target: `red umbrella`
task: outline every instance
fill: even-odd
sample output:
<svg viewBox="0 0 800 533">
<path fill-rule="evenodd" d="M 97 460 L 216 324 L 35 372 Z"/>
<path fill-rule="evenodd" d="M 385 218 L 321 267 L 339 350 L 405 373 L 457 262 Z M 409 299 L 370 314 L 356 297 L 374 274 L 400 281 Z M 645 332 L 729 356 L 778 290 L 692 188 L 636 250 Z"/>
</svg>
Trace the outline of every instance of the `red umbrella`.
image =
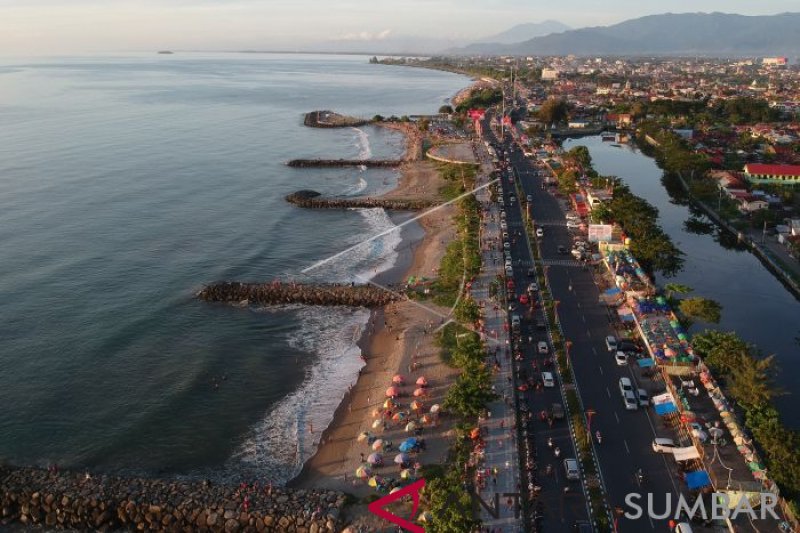
<svg viewBox="0 0 800 533">
<path fill-rule="evenodd" d="M 390 386 L 386 391 L 386 396 L 389 397 L 393 397 L 398 395 L 399 391 L 397 387 L 393 386 Z"/>
</svg>

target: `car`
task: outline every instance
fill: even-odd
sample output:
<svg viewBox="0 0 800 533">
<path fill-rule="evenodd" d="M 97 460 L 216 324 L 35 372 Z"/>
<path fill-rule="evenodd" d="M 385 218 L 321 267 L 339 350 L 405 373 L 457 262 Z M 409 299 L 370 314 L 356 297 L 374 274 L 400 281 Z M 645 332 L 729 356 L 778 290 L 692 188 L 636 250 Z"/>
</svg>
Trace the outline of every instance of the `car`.
<svg viewBox="0 0 800 533">
<path fill-rule="evenodd" d="M 512 194 L 509 198 L 510 203 L 514 203 L 516 201 L 516 197 L 513 195 Z"/>
<path fill-rule="evenodd" d="M 510 266 L 506 266 L 505 269 L 506 275 L 509 276 L 513 276 L 513 268 Z"/>
<path fill-rule="evenodd" d="M 567 480 L 579 480 L 580 478 L 577 460 L 573 458 L 566 458 L 563 462 Z"/>
<path fill-rule="evenodd" d="M 559 245 L 557 248 L 559 254 L 566 254 L 567 252 L 566 248 L 562 245 Z"/>
<path fill-rule="evenodd" d="M 507 241 L 506 240 L 503 244 L 504 249 L 509 250 L 510 248 L 510 243 Z"/>
<path fill-rule="evenodd" d="M 534 268 L 529 268 L 527 271 L 527 276 L 530 277 L 535 277 L 535 275 L 536 273 Z"/>
<path fill-rule="evenodd" d="M 559 403 L 554 403 L 551 405 L 550 416 L 555 420 L 559 420 L 563 419 L 565 415 L 563 406 Z"/>
<path fill-rule="evenodd" d="M 533 282 L 528 285 L 528 292 L 531 293 L 538 291 L 538 284 L 535 282 Z"/>
<path fill-rule="evenodd" d="M 627 352 L 632 352 L 641 353 L 641 349 L 635 342 L 628 340 L 623 339 L 618 342 L 618 349 Z"/>
<path fill-rule="evenodd" d="M 547 342 L 543 341 L 539 341 L 537 345 L 537 350 L 539 354 L 545 354 L 549 353 L 549 348 Z"/>
<path fill-rule="evenodd" d="M 655 438 L 652 442 L 652 450 L 657 453 L 672 453 L 677 446 L 673 440 L 668 438 Z"/>
<path fill-rule="evenodd" d="M 527 203 L 528 201 L 529 203 L 533 201 L 532 194 L 531 196 L 530 194 L 526 196 Z"/>
<path fill-rule="evenodd" d="M 508 227 L 506 222 L 503 220 L 502 222 L 501 220 L 500 226 L 502 230 L 507 230 Z"/>
<path fill-rule="evenodd" d="M 541 376 L 542 378 L 542 382 L 544 387 L 551 388 L 555 386 L 555 383 L 553 375 L 551 372 L 542 372 Z"/>
<path fill-rule="evenodd" d="M 503 239 L 506 240 L 509 238 L 509 235 L 507 231 L 503 231 L 502 234 Z"/>
<path fill-rule="evenodd" d="M 501 220 L 506 218 L 506 214 L 505 210 L 501 210 L 500 213 Z"/>
<path fill-rule="evenodd" d="M 637 396 L 639 403 L 640 407 L 648 407 L 650 403 L 650 399 L 648 394 L 646 390 L 639 388 L 637 391 Z"/>
<path fill-rule="evenodd" d="M 615 361 L 618 366 L 624 366 L 628 364 L 628 356 L 624 352 L 618 351 L 617 350 L 614 357 Z"/>
<path fill-rule="evenodd" d="M 616 351 L 617 349 L 617 339 L 613 336 L 606 336 L 605 341 L 606 345 L 609 351 Z"/>
<path fill-rule="evenodd" d="M 633 393 L 633 389 L 632 384 L 630 378 L 626 377 L 621 377 L 619 380 L 619 387 L 620 391 L 623 395 L 627 392 Z"/>
<path fill-rule="evenodd" d="M 511 258 L 507 258 L 506 260 L 505 258 L 505 265 L 507 266 L 511 266 L 512 264 L 512 260 Z"/>
<path fill-rule="evenodd" d="M 542 238 L 544 233 L 542 228 L 537 228 L 536 231 L 536 235 L 538 238 Z"/>
<path fill-rule="evenodd" d="M 693 530 L 690 524 L 686 522 L 680 522 L 675 526 L 674 533 L 693 533 Z"/>
<path fill-rule="evenodd" d="M 638 410 L 638 403 L 632 391 L 625 391 L 623 394 L 623 400 L 626 410 Z"/>
<path fill-rule="evenodd" d="M 546 325 L 543 319 L 541 318 L 537 318 L 536 321 L 536 327 L 538 330 L 542 330 L 546 329 Z"/>
<path fill-rule="evenodd" d="M 576 221 L 572 220 L 568 220 L 566 223 L 566 227 L 570 229 L 576 229 L 580 227 L 580 223 L 579 223 Z"/>
</svg>

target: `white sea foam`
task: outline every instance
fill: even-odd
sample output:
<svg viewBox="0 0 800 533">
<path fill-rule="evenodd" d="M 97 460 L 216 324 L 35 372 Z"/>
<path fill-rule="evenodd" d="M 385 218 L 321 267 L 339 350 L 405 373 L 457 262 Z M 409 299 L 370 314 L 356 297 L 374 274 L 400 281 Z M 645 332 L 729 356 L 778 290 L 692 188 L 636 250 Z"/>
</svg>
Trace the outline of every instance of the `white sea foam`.
<svg viewBox="0 0 800 533">
<path fill-rule="evenodd" d="M 251 434 L 239 448 L 233 458 L 235 470 L 252 471 L 276 484 L 285 483 L 299 473 L 305 461 L 315 453 L 323 430 L 328 426 L 349 385 L 355 382 L 363 363 L 359 356 L 361 352 L 357 344 L 371 313 L 362 307 L 357 309 L 310 307 L 298 307 L 297 318 L 303 327 L 288 337 L 288 344 L 294 348 L 316 356 L 315 362 L 307 372 L 302 385 L 295 391 L 280 401 L 254 429 Z M 286 312 L 286 309 L 280 309 L 275 312 Z"/>
<path fill-rule="evenodd" d="M 368 159 L 372 157 L 372 153 L 371 146 L 368 134 L 362 130 L 358 128 L 352 128 L 356 133 L 356 147 L 359 148 L 358 159 Z"/>
<path fill-rule="evenodd" d="M 343 193 L 346 196 L 351 196 L 358 195 L 368 187 L 368 182 L 361 176 L 359 176 L 358 182 L 350 187 L 344 190 Z"/>
</svg>

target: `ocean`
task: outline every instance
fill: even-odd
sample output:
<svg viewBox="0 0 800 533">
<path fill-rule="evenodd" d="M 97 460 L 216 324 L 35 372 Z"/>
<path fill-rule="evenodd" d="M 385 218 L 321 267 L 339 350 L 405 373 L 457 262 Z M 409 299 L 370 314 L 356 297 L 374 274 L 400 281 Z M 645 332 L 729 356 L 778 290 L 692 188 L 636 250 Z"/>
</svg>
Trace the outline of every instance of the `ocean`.
<svg viewBox="0 0 800 533">
<path fill-rule="evenodd" d="M 361 366 L 357 344 L 369 316 L 368 310 L 303 307 L 240 308 L 200 303 L 193 296 L 205 283 L 221 280 L 268 281 L 278 277 L 305 280 L 300 270 L 396 223 L 384 210 L 310 211 L 289 206 L 282 197 L 305 187 L 336 195 L 376 194 L 390 189 L 398 179 L 394 170 L 290 169 L 283 164 L 292 157 L 395 158 L 404 152 L 400 134 L 374 126 L 320 131 L 302 126 L 302 115 L 321 108 L 359 116 L 433 113 L 470 80 L 445 72 L 367 64 L 367 57 L 263 54 L 155 54 L 2 60 L 0 66 L 0 403 L 0 461 L 138 475 L 201 476 L 227 480 L 252 475 L 281 484 L 297 474 Z M 313 271 L 311 279 L 345 282 L 391 270 L 408 250 L 397 231 Z"/>
</svg>

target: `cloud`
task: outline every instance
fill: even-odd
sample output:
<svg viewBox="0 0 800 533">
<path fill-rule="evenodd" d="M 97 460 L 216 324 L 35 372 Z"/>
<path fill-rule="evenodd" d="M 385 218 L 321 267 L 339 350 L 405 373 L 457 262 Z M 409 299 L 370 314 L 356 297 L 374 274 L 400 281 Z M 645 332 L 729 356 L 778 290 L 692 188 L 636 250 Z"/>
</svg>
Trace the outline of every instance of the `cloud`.
<svg viewBox="0 0 800 533">
<path fill-rule="evenodd" d="M 391 35 L 392 31 L 391 29 L 386 29 L 378 33 L 374 33 L 366 31 L 346 33 L 333 39 L 335 40 L 340 41 L 379 41 L 387 39 Z"/>
</svg>

